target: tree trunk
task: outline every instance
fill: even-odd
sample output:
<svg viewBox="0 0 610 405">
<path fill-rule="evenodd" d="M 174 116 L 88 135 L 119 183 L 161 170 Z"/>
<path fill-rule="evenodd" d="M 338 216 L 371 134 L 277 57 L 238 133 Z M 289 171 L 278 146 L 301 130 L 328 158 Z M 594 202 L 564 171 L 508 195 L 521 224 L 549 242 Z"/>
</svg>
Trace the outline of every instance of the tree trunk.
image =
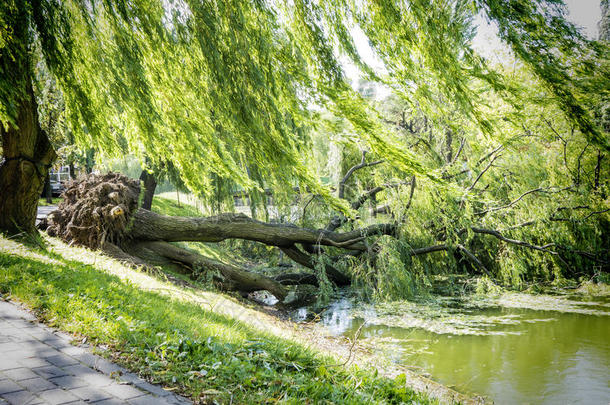
<svg viewBox="0 0 610 405">
<path fill-rule="evenodd" d="M 380 224 L 349 232 L 339 233 L 298 227 L 290 224 L 265 223 L 253 219 L 243 214 L 223 214 L 212 217 L 169 217 L 140 209 L 135 212 L 129 237 L 135 240 L 176 242 L 181 241 L 218 242 L 227 239 L 242 239 L 260 242 L 271 246 L 290 247 L 296 243 L 339 247 L 347 249 L 365 251 L 363 240 L 366 236 L 377 234 L 393 234 L 396 226 L 389 224 Z"/>
<path fill-rule="evenodd" d="M 279 247 L 292 259 L 305 267 L 318 268 L 317 263 L 310 255 L 301 251 L 297 245 L 311 248 L 311 254 L 319 254 L 321 245 L 350 250 L 355 255 L 370 251 L 365 244 L 365 237 L 382 234 L 389 235 L 395 234 L 395 224 L 378 224 L 354 231 L 341 233 L 318 229 L 299 228 L 293 224 L 260 222 L 242 214 L 224 214 L 212 217 L 168 217 L 137 207 L 141 188 L 140 182 L 116 173 L 109 173 L 105 175 L 92 175 L 75 180 L 64 193 L 65 197 L 56 211 L 49 215 L 45 228 L 50 236 L 58 236 L 68 242 L 84 245 L 94 249 L 101 249 L 111 256 L 134 265 L 164 265 L 195 277 L 209 270 L 208 276 L 224 288 L 246 292 L 258 290 L 267 290 L 281 300 L 287 296 L 286 284 L 319 284 L 314 274 L 293 274 L 275 279 L 208 258 L 169 243 L 182 241 L 217 242 L 227 239 L 249 240 Z M 324 263 L 324 268 L 329 280 L 338 285 L 348 285 L 351 280 L 330 263 Z"/>
<path fill-rule="evenodd" d="M 144 197 L 141 206 L 142 209 L 151 210 L 153 198 L 154 198 L 155 191 L 157 184 L 156 178 L 154 174 L 150 173 L 146 170 L 143 170 L 141 174 L 139 180 L 143 183 L 144 189 Z"/>
<path fill-rule="evenodd" d="M 47 173 L 45 177 L 44 187 L 43 191 L 46 201 L 48 204 L 52 204 L 52 190 L 49 170 L 47 170 Z"/>
<path fill-rule="evenodd" d="M 0 133 L 2 140 L 3 160 L 0 166 L 0 224 L 0 230 L 13 234 L 24 232 L 30 233 L 35 231 L 35 224 L 38 200 L 42 192 L 47 172 L 56 155 L 46 135 L 39 126 L 36 102 L 33 93 L 31 83 L 28 79 L 27 92 L 20 101 L 16 125 L 11 124 L 6 128 L 0 124 Z M 18 67 L 27 71 L 27 66 Z"/>
<path fill-rule="evenodd" d="M 0 124 L 3 159 L 0 163 L 0 230 L 13 234 L 24 232 L 35 232 L 35 224 L 38 200 L 41 194 L 47 170 L 56 156 L 46 134 L 40 129 L 35 98 L 33 92 L 30 53 L 30 11 L 19 2 L 14 13 L 10 11 L 3 23 L 11 34 L 4 39 L 3 49 L 0 53 L 0 70 L 2 77 L 3 97 L 8 97 L 8 103 L 2 102 L 9 115 L 9 121 Z M 10 82 L 10 88 L 3 88 Z"/>
</svg>

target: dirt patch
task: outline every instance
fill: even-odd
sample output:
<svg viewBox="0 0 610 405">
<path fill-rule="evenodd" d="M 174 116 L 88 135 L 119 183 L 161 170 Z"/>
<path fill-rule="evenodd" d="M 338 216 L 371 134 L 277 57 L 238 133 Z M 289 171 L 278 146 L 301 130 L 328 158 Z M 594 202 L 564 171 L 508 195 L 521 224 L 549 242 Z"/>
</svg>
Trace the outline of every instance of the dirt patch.
<svg viewBox="0 0 610 405">
<path fill-rule="evenodd" d="M 90 175 L 71 181 L 63 194 L 63 201 L 59 204 L 58 209 L 52 212 L 41 224 L 41 228 L 45 229 L 49 235 L 58 237 L 67 242 L 89 247 L 96 250 L 105 242 L 120 244 L 127 229 L 131 217 L 138 208 L 140 189 L 139 181 L 117 173 L 109 173 L 102 175 Z"/>
</svg>

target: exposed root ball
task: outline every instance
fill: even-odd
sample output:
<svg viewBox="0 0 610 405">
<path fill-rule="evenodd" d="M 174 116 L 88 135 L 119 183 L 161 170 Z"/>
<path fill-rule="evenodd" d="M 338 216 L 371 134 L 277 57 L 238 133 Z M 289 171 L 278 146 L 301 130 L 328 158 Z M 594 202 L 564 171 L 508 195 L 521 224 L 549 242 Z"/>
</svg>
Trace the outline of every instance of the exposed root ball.
<svg viewBox="0 0 610 405">
<path fill-rule="evenodd" d="M 67 242 L 86 246 L 95 249 L 105 242 L 120 244 L 132 215 L 138 208 L 138 201 L 140 193 L 140 186 L 138 181 L 117 173 L 109 173 L 104 175 L 92 175 L 85 176 L 71 182 L 63 195 L 64 199 L 59 205 L 58 209 L 52 212 L 47 219 L 47 232 L 52 236 L 57 236 Z"/>
</svg>

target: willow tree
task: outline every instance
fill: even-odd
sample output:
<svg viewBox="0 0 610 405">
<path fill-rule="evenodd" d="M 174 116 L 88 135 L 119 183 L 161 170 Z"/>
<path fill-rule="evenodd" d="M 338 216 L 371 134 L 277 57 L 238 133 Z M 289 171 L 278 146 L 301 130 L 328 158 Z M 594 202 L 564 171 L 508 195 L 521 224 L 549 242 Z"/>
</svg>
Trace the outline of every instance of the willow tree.
<svg viewBox="0 0 610 405">
<path fill-rule="evenodd" d="M 45 63 L 63 92 L 69 126 L 79 142 L 110 153 L 122 150 L 117 139 L 124 137 L 131 151 L 153 165 L 172 159 L 187 187 L 201 195 L 211 195 L 213 178 L 228 178 L 248 191 L 297 185 L 306 186 L 325 196 L 330 196 L 306 168 L 303 152 L 309 149 L 306 128 L 314 123 L 307 105 L 318 104 L 348 119 L 373 150 L 407 173 L 419 172 L 433 177 L 415 156 L 395 146 L 392 131 L 383 126 L 372 109 L 348 84 L 334 50 L 342 51 L 372 80 L 384 82 L 405 99 L 438 116 L 451 104 L 491 135 L 494 127 L 478 104 L 477 88 L 484 85 L 511 100 L 511 87 L 472 50 L 473 16 L 480 12 L 498 24 L 501 36 L 551 90 L 568 117 L 594 142 L 607 150 L 608 144 L 582 103 L 590 86 L 607 85 L 607 77 L 591 61 L 605 50 L 587 40 L 565 19 L 561 0 L 455 0 L 440 2 L 425 0 L 385 2 L 316 1 L 272 2 L 228 0 L 167 2 L 156 0 L 81 1 L 77 0 L 6 0 L 0 7 L 0 113 L 3 161 L 0 167 L 0 229 L 11 232 L 33 231 L 37 202 L 46 169 L 56 157 L 45 133 L 40 128 L 32 85 L 34 63 Z M 351 32 L 360 28 L 386 67 L 387 73 L 376 72 L 359 57 Z M 574 73 L 586 73 L 593 78 L 585 83 L 571 78 Z M 350 208 L 338 199 L 328 201 L 347 212 Z M 33 57 L 36 48 L 41 49 L 41 61 Z M 251 177 L 249 167 L 256 167 L 257 177 Z"/>
</svg>

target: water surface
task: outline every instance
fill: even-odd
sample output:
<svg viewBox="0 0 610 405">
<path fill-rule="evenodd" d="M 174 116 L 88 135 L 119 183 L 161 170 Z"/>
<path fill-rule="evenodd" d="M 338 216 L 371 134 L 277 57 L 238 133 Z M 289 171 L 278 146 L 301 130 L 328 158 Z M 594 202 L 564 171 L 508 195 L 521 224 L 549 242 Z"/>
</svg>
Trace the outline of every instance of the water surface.
<svg viewBox="0 0 610 405">
<path fill-rule="evenodd" d="M 361 306 L 346 298 L 338 299 L 322 314 L 321 323 L 332 334 L 353 337 L 360 328 L 359 343 L 394 362 L 407 366 L 463 393 L 478 394 L 489 398 L 498 404 L 610 404 L 610 316 L 608 299 L 586 300 L 574 297 L 558 297 L 513 295 L 496 300 L 472 303 L 449 300 L 425 304 L 401 303 Z M 294 313 L 297 318 L 306 314 L 306 308 Z"/>
</svg>

